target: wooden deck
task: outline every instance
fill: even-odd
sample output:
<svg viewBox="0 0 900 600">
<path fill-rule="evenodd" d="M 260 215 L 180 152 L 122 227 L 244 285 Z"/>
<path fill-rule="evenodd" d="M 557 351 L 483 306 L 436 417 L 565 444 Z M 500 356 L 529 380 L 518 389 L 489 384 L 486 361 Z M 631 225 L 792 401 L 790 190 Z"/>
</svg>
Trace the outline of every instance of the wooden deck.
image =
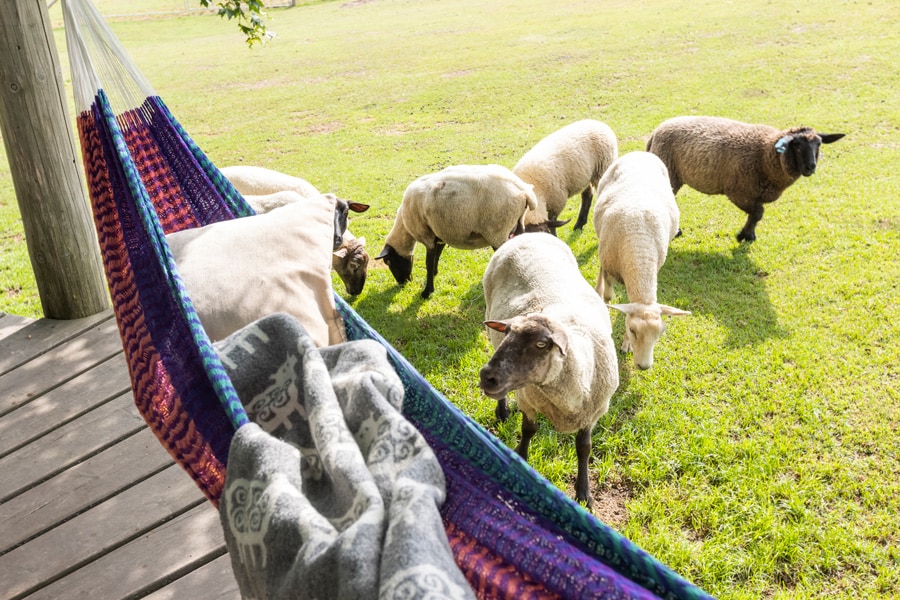
<svg viewBox="0 0 900 600">
<path fill-rule="evenodd" d="M 0 599 L 59 600 L 70 598 L 119 599 L 131 598 L 184 599 L 240 598 L 225 546 L 217 513 L 188 476 L 169 456 L 149 430 L 135 408 L 118 332 L 111 311 L 89 318 L 70 321 L 31 320 L 0 313 Z"/>
</svg>

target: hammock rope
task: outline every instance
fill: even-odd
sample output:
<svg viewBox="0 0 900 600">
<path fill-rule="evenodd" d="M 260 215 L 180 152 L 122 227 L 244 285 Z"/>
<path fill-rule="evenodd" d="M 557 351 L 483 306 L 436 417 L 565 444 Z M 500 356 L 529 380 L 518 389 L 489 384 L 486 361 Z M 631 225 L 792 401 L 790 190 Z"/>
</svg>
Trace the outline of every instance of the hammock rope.
<svg viewBox="0 0 900 600">
<path fill-rule="evenodd" d="M 95 8 L 86 0 L 64 0 L 63 4 L 85 170 L 103 262 L 130 373 L 136 405 L 155 435 L 215 505 L 224 485 L 229 444 L 235 430 L 248 422 L 246 413 L 192 305 L 164 237 L 177 230 L 253 215 L 253 210 L 191 138 L 139 72 Z M 420 375 L 418 371 L 336 293 L 335 302 L 344 320 L 348 339 L 372 339 L 383 345 L 405 388 L 404 415 L 421 431 L 439 459 L 447 482 L 447 498 L 441 512 L 454 556 L 479 597 L 707 598 L 711 597 L 590 514 L 539 474 L 502 442 L 458 409 Z"/>
</svg>

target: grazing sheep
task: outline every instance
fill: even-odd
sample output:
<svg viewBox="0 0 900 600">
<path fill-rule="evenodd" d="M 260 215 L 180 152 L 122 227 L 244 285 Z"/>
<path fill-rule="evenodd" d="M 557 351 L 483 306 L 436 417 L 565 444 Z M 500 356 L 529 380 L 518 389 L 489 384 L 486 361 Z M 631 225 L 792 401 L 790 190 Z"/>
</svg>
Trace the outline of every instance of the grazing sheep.
<svg viewBox="0 0 900 600">
<path fill-rule="evenodd" d="M 676 117 L 663 122 L 651 133 L 646 149 L 660 157 L 668 169 L 672 189 L 675 194 L 685 184 L 705 194 L 723 194 L 748 215 L 745 225 L 737 235 L 738 241 L 754 242 L 756 225 L 762 219 L 765 205 L 778 199 L 784 190 L 801 176 L 808 177 L 815 172 L 821 144 L 829 144 L 841 139 L 845 134 L 818 134 L 810 127 L 797 127 L 781 130 L 766 125 L 750 124 L 719 117 Z"/>
<path fill-rule="evenodd" d="M 582 229 L 588 218 L 594 190 L 601 176 L 618 155 L 617 139 L 610 127 L 600 121 L 585 119 L 570 124 L 546 136 L 524 155 L 514 167 L 512 171 L 524 181 L 533 185 L 538 204 L 537 210 L 526 218 L 526 231 L 548 230 L 555 235 L 555 228 L 569 221 L 560 222 L 556 221 L 571 196 L 581 192 L 581 206 L 574 228 Z M 544 222 L 549 222 L 549 227 L 542 226 Z"/>
<path fill-rule="evenodd" d="M 311 198 L 321 193 L 306 180 L 262 167 L 238 165 L 221 168 L 220 171 L 247 200 L 257 213 L 263 213 L 297 200 L 297 195 L 301 198 Z M 338 250 L 342 242 L 342 236 L 347 227 L 349 211 L 362 212 L 368 209 L 370 205 L 345 200 L 335 196 L 335 222 L 333 250 Z"/>
<path fill-rule="evenodd" d="M 619 384 L 618 368 L 608 309 L 582 276 L 573 253 L 564 242 L 546 233 L 532 233 L 513 238 L 495 252 L 483 277 L 488 333 L 496 352 L 480 372 L 480 387 L 486 395 L 497 400 L 496 415 L 502 420 L 508 416 L 506 396 L 513 389 L 522 415 L 522 437 L 515 451 L 527 461 L 530 440 L 537 431 L 536 414 L 544 414 L 556 430 L 564 433 L 575 432 L 578 467 L 575 489 L 575 500 L 591 505 L 588 471 L 592 430 L 598 419 L 607 411 L 610 399 Z"/>
<path fill-rule="evenodd" d="M 649 369 L 653 363 L 653 348 L 666 328 L 662 315 L 686 315 L 691 313 L 657 303 L 657 275 L 666 259 L 669 243 L 679 232 L 679 210 L 669 183 L 666 167 L 656 155 L 646 152 L 629 152 L 615 161 L 601 179 L 594 214 L 594 224 L 598 239 L 600 270 L 596 291 L 607 303 L 612 299 L 614 280 L 625 284 L 629 303 L 609 305 L 626 314 L 623 352 L 633 351 L 634 363 L 641 369 Z"/>
<path fill-rule="evenodd" d="M 362 292 L 366 280 L 369 256 L 364 247 L 366 238 L 357 238 L 345 227 L 339 242 L 335 241 L 333 249 L 332 266 L 344 284 L 348 295 L 355 296 Z M 260 196 L 246 195 L 244 197 L 257 214 L 263 214 L 285 205 L 306 200 L 296 192 L 289 190 L 285 190 Z M 336 210 L 345 215 L 349 209 L 349 203 L 331 194 L 324 194 L 335 199 Z M 339 227 L 340 220 L 336 218 L 335 227 Z M 343 208 L 340 203 L 347 204 L 347 208 Z"/>
<path fill-rule="evenodd" d="M 352 296 L 356 296 L 362 292 L 366 279 L 369 256 L 364 248 L 366 241 L 364 237 L 356 238 L 348 229 L 344 233 L 341 247 L 333 252 L 332 263 L 333 268 L 344 283 L 347 293 Z"/>
<path fill-rule="evenodd" d="M 426 246 L 426 284 L 421 296 L 426 299 L 434 292 L 434 282 L 441 253 L 446 245 L 462 249 L 475 249 L 489 246 L 496 249 L 513 235 L 524 232 L 524 214 L 536 207 L 536 200 L 531 187 L 506 168 L 498 165 L 459 165 L 448 167 L 439 172 L 419 177 L 408 186 L 398 209 L 393 227 L 386 237 L 384 247 L 376 259 L 384 260 L 397 282 L 402 285 L 411 279 L 414 247 L 418 241 Z"/>
</svg>

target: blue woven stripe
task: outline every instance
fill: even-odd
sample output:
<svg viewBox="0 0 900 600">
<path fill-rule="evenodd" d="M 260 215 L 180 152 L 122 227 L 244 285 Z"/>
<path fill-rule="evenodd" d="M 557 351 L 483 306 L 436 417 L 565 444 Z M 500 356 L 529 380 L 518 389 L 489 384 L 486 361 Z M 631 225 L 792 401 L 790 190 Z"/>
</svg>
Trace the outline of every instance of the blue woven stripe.
<svg viewBox="0 0 900 600">
<path fill-rule="evenodd" d="M 103 90 L 99 90 L 96 99 L 96 104 L 101 113 L 111 138 L 144 229 L 148 234 L 157 262 L 164 271 L 170 289 L 182 310 L 182 316 L 188 324 L 191 336 L 200 353 L 202 365 L 229 420 L 236 429 L 250 421 L 233 386 L 210 341 L 189 298 L 170 251 L 155 210 L 134 163 L 122 131 Z"/>
<path fill-rule="evenodd" d="M 349 339 L 373 339 L 384 346 L 406 389 L 403 413 L 421 428 L 458 452 L 485 474 L 559 529 L 560 534 L 585 551 L 630 579 L 666 599 L 712 599 L 710 595 L 683 578 L 626 538 L 594 517 L 534 470 L 512 450 L 461 411 L 425 380 L 412 365 L 339 296 L 335 293 L 335 302 L 344 320 Z"/>
</svg>

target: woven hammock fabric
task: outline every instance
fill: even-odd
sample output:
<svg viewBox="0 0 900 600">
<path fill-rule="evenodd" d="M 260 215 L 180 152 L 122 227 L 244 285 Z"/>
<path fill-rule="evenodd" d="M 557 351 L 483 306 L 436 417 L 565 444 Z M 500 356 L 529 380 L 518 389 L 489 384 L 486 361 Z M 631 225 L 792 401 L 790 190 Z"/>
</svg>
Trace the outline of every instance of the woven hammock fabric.
<svg viewBox="0 0 900 600">
<path fill-rule="evenodd" d="M 98 46 L 115 55 L 120 82 L 134 67 L 88 0 L 65 0 L 67 39 L 80 104 L 78 126 L 88 184 L 103 261 L 132 382 L 136 406 L 164 446 L 214 504 L 223 488 L 230 441 L 236 429 L 248 421 L 245 411 L 194 311 L 164 238 L 167 233 L 228 219 L 253 215 L 253 211 L 183 129 L 160 98 L 141 80 L 127 89 L 149 94 L 115 112 L 89 52 Z M 374 339 L 384 346 L 405 387 L 404 415 L 421 431 L 439 459 L 447 482 L 447 499 L 441 512 L 455 559 L 480 598 L 704 598 L 708 595 L 591 515 L 527 465 L 513 451 L 454 406 L 340 297 L 334 296 L 350 339 Z M 90 99 L 84 94 L 84 81 L 96 86 Z"/>
</svg>

